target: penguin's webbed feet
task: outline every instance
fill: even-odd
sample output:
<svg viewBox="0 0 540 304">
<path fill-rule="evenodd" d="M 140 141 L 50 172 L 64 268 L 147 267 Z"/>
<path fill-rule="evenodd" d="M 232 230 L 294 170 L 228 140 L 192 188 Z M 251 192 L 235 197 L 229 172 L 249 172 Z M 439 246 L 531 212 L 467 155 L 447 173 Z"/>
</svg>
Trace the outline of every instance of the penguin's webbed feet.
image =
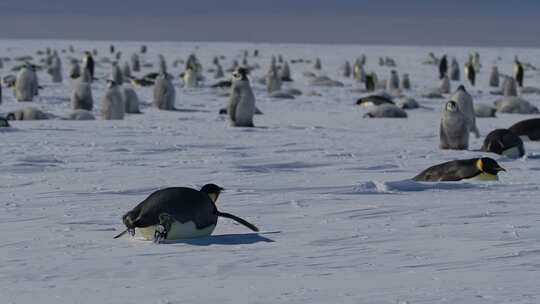
<svg viewBox="0 0 540 304">
<path fill-rule="evenodd" d="M 127 231 L 131 237 L 134 237 L 135 235 L 135 228 L 128 228 Z"/>
<path fill-rule="evenodd" d="M 168 231 L 164 226 L 160 224 L 161 225 L 157 225 L 156 228 L 154 235 L 154 243 L 158 244 L 160 243 L 167 238 Z"/>
</svg>

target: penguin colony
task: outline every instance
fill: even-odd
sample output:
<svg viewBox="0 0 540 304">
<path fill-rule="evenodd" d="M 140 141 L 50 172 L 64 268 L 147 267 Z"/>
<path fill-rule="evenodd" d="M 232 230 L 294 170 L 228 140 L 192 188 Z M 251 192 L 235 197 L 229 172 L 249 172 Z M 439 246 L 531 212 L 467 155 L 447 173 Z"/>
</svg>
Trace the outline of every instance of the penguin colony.
<svg viewBox="0 0 540 304">
<path fill-rule="evenodd" d="M 34 64 L 32 58 L 24 58 L 23 63 L 13 69 L 18 73 L 3 77 L 0 88 L 12 88 L 15 102 L 39 104 L 40 92 L 49 90 L 40 86 L 39 79 L 46 72 L 54 85 L 70 81 L 72 89 L 70 99 L 72 113 L 65 117 L 47 113 L 35 106 L 26 107 L 0 115 L 0 128 L 23 126 L 14 121 L 56 119 L 95 120 L 94 110 L 102 120 L 122 120 L 129 114 L 141 114 L 138 92 L 141 87 L 151 87 L 151 100 L 145 103 L 158 110 L 182 112 L 182 94 L 187 90 L 193 91 L 211 89 L 226 97 L 226 107 L 221 110 L 231 128 L 251 128 L 255 126 L 254 115 L 263 113 L 255 106 L 259 96 L 286 99 L 292 99 L 304 93 L 294 88 L 295 82 L 303 76 L 313 87 L 339 89 L 350 83 L 361 94 L 355 103 L 365 109 L 364 118 L 409 118 L 408 110 L 422 108 L 422 104 L 407 96 L 406 92 L 415 89 L 415 75 L 399 69 L 399 63 L 391 57 L 372 58 L 371 66 L 365 54 L 353 60 L 344 60 L 342 67 L 333 67 L 324 63 L 324 58 L 288 59 L 281 55 L 272 56 L 263 78 L 254 77 L 252 71 L 263 70 L 260 51 L 245 52 L 234 58 L 215 56 L 207 71 L 195 53 L 190 54 L 186 60 L 176 58 L 171 66 L 184 68 L 179 77 L 174 76 L 165 56 L 156 53 L 154 60 L 149 60 L 148 49 L 145 45 L 125 59 L 115 45 L 110 45 L 108 57 L 100 57 L 97 49 L 83 52 L 81 58 L 64 58 L 55 50 L 47 50 L 41 64 Z M 482 133 L 487 134 L 480 149 L 470 151 L 479 153 L 478 158 L 458 159 L 431 166 L 412 178 L 416 181 L 431 182 L 473 180 L 498 181 L 498 173 L 507 171 L 494 159 L 483 154 L 495 154 L 510 158 L 518 158 L 526 155 L 524 142 L 540 140 L 540 118 L 523 120 L 505 129 L 486 130 L 481 133 L 476 122 L 476 117 L 495 117 L 495 113 L 536 114 L 539 109 L 519 95 L 526 81 L 524 64 L 516 56 L 510 75 L 502 74 L 496 64 L 484 70 L 479 53 L 471 54 L 463 67 L 463 82 L 457 59 L 445 54 L 439 59 L 432 53 L 425 63 L 435 65 L 437 70 L 433 74 L 434 81 L 440 83 L 440 87 L 426 95 L 441 99 L 440 108 L 441 113 L 439 125 L 433 127 L 432 133 L 439 135 L 439 148 L 443 150 L 468 150 L 471 132 L 478 139 Z M 213 233 L 219 218 L 232 219 L 255 233 L 260 229 L 243 218 L 217 210 L 217 201 L 224 188 L 208 183 L 199 190 L 185 187 L 167 188 L 155 191 L 123 216 L 122 221 L 126 229 L 115 238 L 126 234 L 135 235 L 158 243 L 170 240 L 208 236 Z M 475 103 L 474 98 L 479 81 L 486 81 L 490 87 L 500 89 L 492 95 L 503 97 L 494 103 L 494 107 Z M 106 84 L 97 112 L 92 93 L 97 84 Z M 63 61 L 67 67 L 67 78 L 63 77 Z M 328 76 L 337 74 L 342 79 L 334 79 Z M 372 70 L 375 62 L 380 68 L 376 71 Z M 321 96 L 315 90 L 310 96 Z M 326 73 L 332 68 L 337 73 Z M 70 48 L 70 53 L 74 53 L 76 48 Z M 453 84 L 458 87 L 452 92 Z"/>
</svg>

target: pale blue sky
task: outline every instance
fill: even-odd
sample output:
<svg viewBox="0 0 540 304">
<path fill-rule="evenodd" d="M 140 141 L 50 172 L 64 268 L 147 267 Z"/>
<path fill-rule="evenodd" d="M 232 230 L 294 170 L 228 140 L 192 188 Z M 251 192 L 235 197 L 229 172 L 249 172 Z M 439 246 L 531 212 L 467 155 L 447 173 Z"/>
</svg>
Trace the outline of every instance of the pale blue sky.
<svg viewBox="0 0 540 304">
<path fill-rule="evenodd" d="M 403 44 L 533 46 L 540 46 L 540 0 L 476 0 L 379 0 L 375 1 L 361 0 L 199 0 L 188 1 L 179 0 L 0 0 L 0 37 L 11 38 L 44 38 L 150 40 L 179 40 L 281 42 L 350 43 Z"/>
</svg>

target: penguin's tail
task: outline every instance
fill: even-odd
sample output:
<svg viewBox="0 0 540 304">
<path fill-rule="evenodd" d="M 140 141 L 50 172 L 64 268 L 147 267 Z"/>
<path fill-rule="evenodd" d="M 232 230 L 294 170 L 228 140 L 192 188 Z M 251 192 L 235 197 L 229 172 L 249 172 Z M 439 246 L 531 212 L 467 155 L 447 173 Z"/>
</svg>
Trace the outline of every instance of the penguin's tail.
<svg viewBox="0 0 540 304">
<path fill-rule="evenodd" d="M 227 213 L 223 213 L 216 210 L 216 214 L 220 217 L 231 219 L 245 226 L 253 231 L 258 232 L 259 230 L 256 226 L 241 218 L 231 214 Z"/>
</svg>

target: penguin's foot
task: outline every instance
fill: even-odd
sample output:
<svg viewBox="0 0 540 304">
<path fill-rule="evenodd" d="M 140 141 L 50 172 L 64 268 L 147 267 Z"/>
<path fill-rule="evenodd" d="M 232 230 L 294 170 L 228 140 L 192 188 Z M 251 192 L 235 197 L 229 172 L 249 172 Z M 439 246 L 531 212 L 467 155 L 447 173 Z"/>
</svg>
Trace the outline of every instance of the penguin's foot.
<svg viewBox="0 0 540 304">
<path fill-rule="evenodd" d="M 131 237 L 134 237 L 135 235 L 135 228 L 128 228 L 127 231 Z"/>
<path fill-rule="evenodd" d="M 164 226 L 160 224 L 161 225 L 157 225 L 156 228 L 154 235 L 154 243 L 158 244 L 160 243 L 167 238 L 168 231 Z"/>
</svg>

